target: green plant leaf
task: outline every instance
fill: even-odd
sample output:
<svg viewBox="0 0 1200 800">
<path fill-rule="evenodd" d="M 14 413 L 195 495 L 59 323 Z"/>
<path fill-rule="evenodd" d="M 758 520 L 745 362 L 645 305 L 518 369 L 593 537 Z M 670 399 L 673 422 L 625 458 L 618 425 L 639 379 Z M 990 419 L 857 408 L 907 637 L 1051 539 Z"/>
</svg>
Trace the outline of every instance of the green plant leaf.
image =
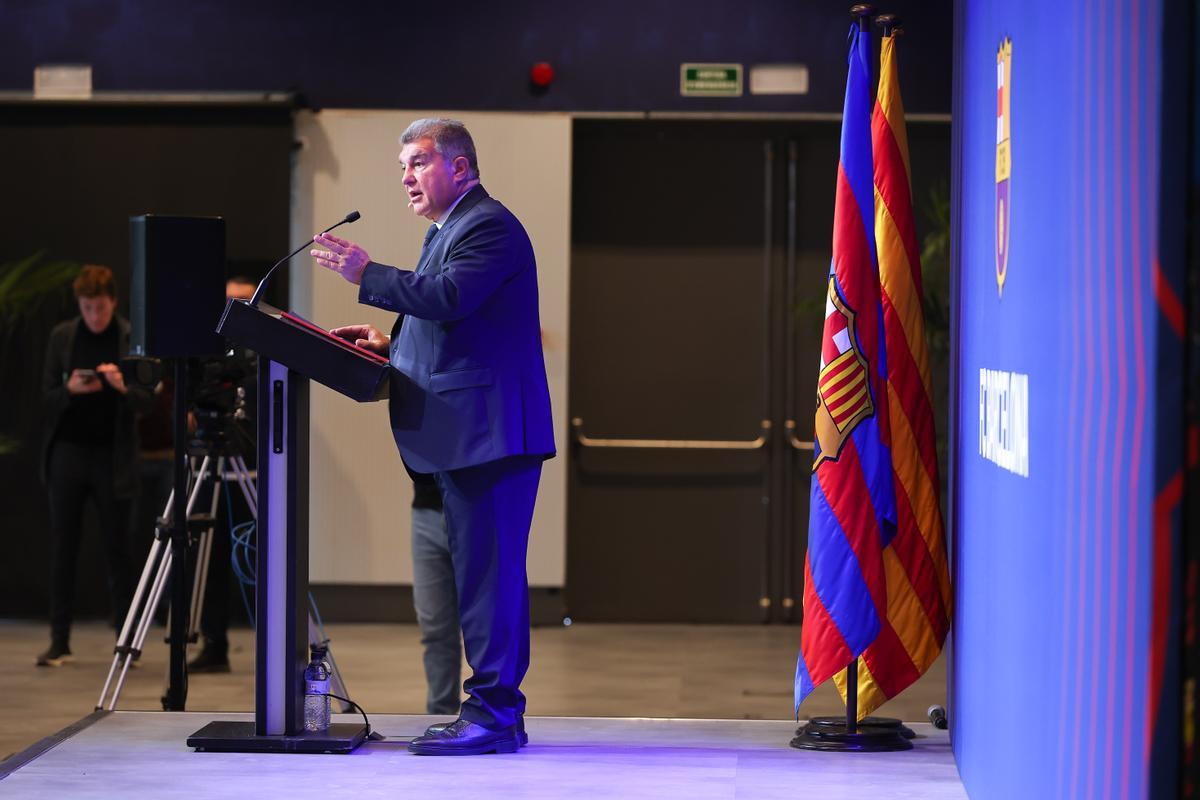
<svg viewBox="0 0 1200 800">
<path fill-rule="evenodd" d="M 24 321 L 34 316 L 46 302 L 60 296 L 79 273 L 81 263 L 70 260 L 45 260 L 44 250 L 17 261 L 0 263 L 0 332 L 9 334 Z"/>
</svg>

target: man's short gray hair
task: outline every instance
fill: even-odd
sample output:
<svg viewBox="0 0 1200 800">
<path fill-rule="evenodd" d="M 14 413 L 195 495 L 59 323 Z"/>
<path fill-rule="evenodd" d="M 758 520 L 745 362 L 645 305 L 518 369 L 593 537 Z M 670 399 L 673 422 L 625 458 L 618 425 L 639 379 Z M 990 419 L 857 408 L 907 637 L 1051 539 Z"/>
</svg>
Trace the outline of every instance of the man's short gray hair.
<svg viewBox="0 0 1200 800">
<path fill-rule="evenodd" d="M 401 146 L 426 138 L 432 139 L 436 151 L 444 158 L 451 162 L 461 156 L 468 160 L 473 179 L 479 179 L 479 169 L 475 147 L 472 137 L 462 122 L 446 118 L 425 118 L 416 120 L 410 124 L 400 137 Z"/>
</svg>

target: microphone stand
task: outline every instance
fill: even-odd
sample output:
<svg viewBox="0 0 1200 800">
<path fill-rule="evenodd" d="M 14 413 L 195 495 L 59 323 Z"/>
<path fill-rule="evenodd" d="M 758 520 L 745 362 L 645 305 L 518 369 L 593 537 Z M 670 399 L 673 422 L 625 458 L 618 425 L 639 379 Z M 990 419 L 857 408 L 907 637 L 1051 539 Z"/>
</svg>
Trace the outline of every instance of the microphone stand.
<svg viewBox="0 0 1200 800">
<path fill-rule="evenodd" d="M 270 278 L 278 267 L 312 244 L 311 238 L 286 256 L 275 263 L 268 271 L 258 285 L 248 304 L 257 308 L 261 296 Z M 342 225 L 357 221 L 362 215 L 357 211 L 352 211 L 341 220 L 320 232 L 326 233 Z"/>
</svg>

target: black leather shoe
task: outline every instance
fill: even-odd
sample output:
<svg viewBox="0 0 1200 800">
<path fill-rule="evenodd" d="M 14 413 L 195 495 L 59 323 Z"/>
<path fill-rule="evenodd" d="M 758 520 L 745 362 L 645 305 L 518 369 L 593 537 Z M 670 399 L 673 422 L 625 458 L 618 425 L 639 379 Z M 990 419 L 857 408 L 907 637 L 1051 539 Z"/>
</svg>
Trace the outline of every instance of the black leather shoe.
<svg viewBox="0 0 1200 800">
<path fill-rule="evenodd" d="M 37 656 L 36 662 L 37 666 L 42 666 L 57 667 L 73 659 L 69 646 L 65 641 L 53 641 L 48 649 Z"/>
<path fill-rule="evenodd" d="M 189 674 L 204 674 L 229 673 L 231 670 L 227 652 L 206 645 L 196 657 L 186 665 Z"/>
<path fill-rule="evenodd" d="M 409 752 L 420 755 L 444 755 L 448 756 L 475 755 L 490 753 L 515 753 L 521 747 L 515 726 L 499 731 L 493 731 L 463 719 L 457 719 L 435 735 L 418 737 L 409 743 Z"/>
<path fill-rule="evenodd" d="M 516 729 L 520 747 L 527 747 L 529 739 L 525 729 L 523 716 L 517 716 Z M 428 737 L 435 736 L 450 727 L 455 721 L 436 723 L 427 727 L 423 736 Z"/>
</svg>

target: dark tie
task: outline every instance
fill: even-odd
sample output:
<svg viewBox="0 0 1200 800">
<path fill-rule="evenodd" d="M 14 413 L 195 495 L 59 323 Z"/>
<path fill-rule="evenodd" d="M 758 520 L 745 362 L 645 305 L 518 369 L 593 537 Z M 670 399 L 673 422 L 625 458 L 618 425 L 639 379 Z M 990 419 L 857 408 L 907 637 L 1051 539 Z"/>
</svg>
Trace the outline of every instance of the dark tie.
<svg viewBox="0 0 1200 800">
<path fill-rule="evenodd" d="M 439 229 L 436 223 L 430 225 L 425 236 L 422 249 L 422 253 L 428 247 L 431 241 L 437 233 Z"/>
</svg>

